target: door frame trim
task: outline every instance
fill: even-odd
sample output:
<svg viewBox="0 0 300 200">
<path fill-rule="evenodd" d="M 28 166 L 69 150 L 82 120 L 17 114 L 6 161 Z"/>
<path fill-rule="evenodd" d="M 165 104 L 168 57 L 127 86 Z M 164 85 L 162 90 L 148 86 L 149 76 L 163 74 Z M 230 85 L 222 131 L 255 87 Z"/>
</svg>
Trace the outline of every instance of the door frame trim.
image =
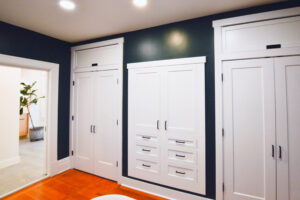
<svg viewBox="0 0 300 200">
<path fill-rule="evenodd" d="M 223 65 L 223 61 L 228 60 L 234 60 L 256 58 L 260 58 L 266 56 L 270 57 L 280 55 L 299 55 L 300 53 L 298 50 L 289 51 L 272 52 L 267 55 L 259 55 L 248 53 L 241 55 L 237 55 L 233 53 L 224 55 L 222 52 L 222 28 L 224 27 L 261 21 L 282 18 L 295 16 L 299 16 L 300 11 L 300 7 L 296 7 L 292 8 L 284 9 L 254 14 L 224 19 L 213 21 L 214 35 L 214 41 L 215 63 L 215 135 L 216 157 L 216 200 L 223 200 L 223 181 L 224 174 L 223 170 L 224 166 L 223 155 L 223 83 L 222 78 L 223 71 L 222 69 Z"/>
<path fill-rule="evenodd" d="M 46 133 L 46 146 L 45 151 L 46 159 L 45 164 L 46 162 L 46 169 L 47 175 L 41 179 L 34 182 L 36 182 L 58 173 L 57 168 L 59 161 L 57 155 L 57 141 L 58 135 L 57 137 L 58 132 L 57 128 L 58 120 L 58 102 L 59 80 L 59 64 L 20 57 L 12 56 L 8 55 L 0 54 L 0 65 L 11 67 L 16 67 L 24 69 L 42 70 L 48 72 L 48 87 L 47 110 L 46 125 L 47 129 Z M 31 183 L 9 193 L 3 196 L 8 195 L 30 185 Z"/>
</svg>

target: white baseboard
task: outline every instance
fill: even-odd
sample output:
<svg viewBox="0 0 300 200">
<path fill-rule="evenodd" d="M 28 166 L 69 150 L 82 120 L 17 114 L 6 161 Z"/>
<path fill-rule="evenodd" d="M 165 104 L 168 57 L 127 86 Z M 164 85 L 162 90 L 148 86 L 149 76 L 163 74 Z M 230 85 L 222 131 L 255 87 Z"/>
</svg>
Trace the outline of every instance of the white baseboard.
<svg viewBox="0 0 300 200">
<path fill-rule="evenodd" d="M 20 156 L 16 156 L 5 160 L 0 161 L 0 169 L 8 167 L 12 165 L 14 165 L 20 162 Z"/>
<path fill-rule="evenodd" d="M 150 194 L 160 197 L 172 200 L 183 200 L 181 199 L 188 200 L 213 200 L 208 198 L 202 197 L 195 195 L 170 189 L 156 185 L 140 181 L 125 177 L 122 177 L 120 181 L 118 183 L 125 187 L 127 187 L 133 189 Z"/>
<path fill-rule="evenodd" d="M 71 169 L 71 159 L 70 157 L 66 157 L 66 158 L 59 160 L 58 160 L 54 163 L 52 165 L 51 169 L 50 176 L 53 176 L 61 173 L 67 170 Z"/>
</svg>

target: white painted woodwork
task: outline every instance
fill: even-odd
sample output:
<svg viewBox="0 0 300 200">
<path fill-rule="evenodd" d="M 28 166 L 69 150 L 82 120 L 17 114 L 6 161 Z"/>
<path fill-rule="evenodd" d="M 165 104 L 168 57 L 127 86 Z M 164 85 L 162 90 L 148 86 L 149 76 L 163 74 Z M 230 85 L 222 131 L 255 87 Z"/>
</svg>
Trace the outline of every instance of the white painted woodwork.
<svg viewBox="0 0 300 200">
<path fill-rule="evenodd" d="M 118 55 L 118 46 L 116 45 L 111 45 L 109 46 L 99 47 L 95 48 L 80 50 L 76 51 L 76 62 L 75 67 L 78 68 L 92 67 L 93 64 L 97 64 L 97 66 L 118 64 L 118 59 L 115 59 L 115 56 Z"/>
<path fill-rule="evenodd" d="M 278 151 L 277 152 L 277 200 L 296 200 L 300 199 L 300 175 L 299 171 L 300 163 L 300 148 L 299 144 L 300 138 L 300 56 L 293 56 L 291 57 L 275 58 L 276 102 L 276 126 Z M 282 158 L 279 157 L 279 147 L 282 147 Z"/>
<path fill-rule="evenodd" d="M 93 96 L 94 102 L 93 112 L 94 120 L 93 124 L 95 125 L 94 136 L 94 161 L 95 173 L 96 175 L 110 179 L 116 180 L 117 176 L 117 170 L 116 166 L 117 156 L 117 150 L 116 146 L 117 136 L 117 101 L 117 70 L 109 70 L 111 71 L 97 72 L 94 73 L 94 98 Z"/>
<path fill-rule="evenodd" d="M 143 69 L 137 69 L 129 72 L 129 137 L 128 142 L 129 152 L 128 156 L 129 164 L 128 174 L 132 176 L 152 181 L 158 182 L 161 176 L 161 149 L 160 145 L 162 136 L 159 131 L 162 120 L 161 108 L 162 82 L 162 74 L 158 68 L 151 68 L 147 69 L 141 68 Z M 138 144 L 149 147 L 150 152 L 140 151 Z M 150 157 L 149 154 L 153 152 L 152 148 L 155 148 L 158 155 Z M 153 161 L 150 163 L 146 161 Z"/>
<path fill-rule="evenodd" d="M 289 107 L 287 91 L 298 90 L 294 85 L 290 87 L 286 86 L 289 77 L 295 76 L 297 69 L 291 67 L 287 67 L 286 63 L 297 63 L 296 58 L 289 58 L 300 54 L 300 49 L 299 30 L 300 19 L 299 15 L 300 7 L 285 9 L 219 20 L 213 22 L 215 40 L 215 84 L 216 130 L 216 200 L 223 200 L 235 190 L 232 185 L 227 185 L 226 181 L 226 177 L 230 176 L 227 163 L 232 161 L 227 161 L 226 150 L 230 144 L 225 144 L 229 140 L 227 137 L 235 133 L 230 132 L 226 127 L 227 121 L 235 118 L 227 118 L 233 111 L 225 106 L 232 100 L 233 96 L 228 96 L 225 91 L 231 89 L 224 86 L 233 80 L 229 80 L 224 65 L 228 65 L 228 63 L 249 62 L 254 59 L 258 62 L 252 65 L 261 66 L 261 58 L 268 58 L 272 60 L 273 73 L 275 93 L 274 93 L 276 105 L 273 109 L 276 110 L 275 135 L 275 144 L 274 148 L 276 160 L 275 164 L 276 172 L 273 178 L 275 182 L 270 184 L 266 183 L 265 187 L 273 187 L 274 183 L 277 187 L 270 200 L 283 199 L 290 199 L 293 194 L 297 200 L 299 198 L 297 192 L 299 189 L 297 181 L 300 178 L 291 170 L 289 173 L 288 170 L 297 168 L 297 153 L 289 155 L 290 148 L 293 152 L 300 151 L 294 147 L 287 146 L 289 142 L 293 143 L 297 138 L 291 131 L 287 131 L 289 122 L 288 115 L 295 112 L 296 108 Z M 280 44 L 282 48 L 267 49 L 266 45 Z M 244 183 L 248 180 L 252 180 L 253 176 L 246 170 L 244 176 L 248 178 Z M 279 145 L 282 149 L 284 158 L 278 159 Z M 250 105 L 253 98 L 258 94 L 248 97 Z M 247 147 L 243 153 L 248 154 L 251 147 Z M 270 90 L 262 91 L 264 96 L 269 94 Z M 246 199 L 257 198 L 252 196 L 248 196 L 242 199 Z M 293 68 L 295 74 L 292 73 L 288 74 L 287 71 L 291 72 Z M 292 118 L 299 118 L 299 116 L 291 115 Z M 291 163 L 289 157 L 295 158 Z M 288 108 L 294 109 L 289 113 Z M 247 124 L 243 127 L 248 127 L 248 123 L 238 123 Z M 238 124 L 231 124 L 232 128 Z M 288 137 L 289 134 L 293 134 L 291 138 Z M 255 129 L 251 126 L 248 130 Z M 221 80 L 224 73 L 224 81 Z M 293 101 L 298 100 L 294 96 Z M 225 136 L 222 135 L 225 128 Z M 271 123 L 264 121 L 260 123 Z M 235 193 L 232 195 L 239 195 L 239 193 Z M 267 151 L 261 154 L 266 155 Z M 285 72 L 285 68 L 290 69 Z M 289 124 L 294 129 L 294 125 Z M 247 188 L 248 192 L 252 188 Z M 255 121 L 249 121 L 250 124 Z M 235 105 L 234 101 L 231 106 Z M 259 128 L 258 124 L 255 128 Z M 256 150 L 256 146 L 252 148 Z M 293 62 L 289 59 L 295 60 Z"/>
<path fill-rule="evenodd" d="M 241 25 L 230 26 L 222 28 L 222 37 L 223 45 L 222 50 L 224 54 L 233 53 L 249 52 L 258 51 L 272 51 L 271 49 L 267 49 L 267 46 L 270 45 L 280 44 L 281 48 L 278 49 L 289 49 L 293 48 L 300 47 L 300 17 L 291 17 L 289 18 L 279 19 L 259 22 L 243 24 Z"/>
<path fill-rule="evenodd" d="M 116 140 L 117 142 L 117 119 L 118 102 L 117 95 L 118 88 L 117 77 L 118 70 L 111 70 L 109 71 L 88 72 L 75 74 L 75 118 L 75 146 L 74 144 L 75 150 L 75 168 L 84 171 L 103 177 L 114 180 L 118 177 L 117 169 L 117 162 L 118 158 Z"/>
<path fill-rule="evenodd" d="M 74 128 L 75 134 L 75 158 L 74 164 L 77 169 L 91 173 L 93 173 L 93 136 L 92 132 L 91 127 L 93 123 L 93 105 L 94 101 L 93 96 L 94 89 L 93 88 L 93 73 L 89 72 L 90 73 L 77 73 L 75 77 L 75 111 L 76 115 L 75 116 L 75 130 Z"/>
<path fill-rule="evenodd" d="M 179 59 L 129 64 L 129 133 L 128 137 L 129 152 L 128 157 L 129 167 L 128 172 L 130 176 L 157 183 L 197 193 L 205 194 L 205 115 L 204 66 L 205 60 L 198 58 L 190 58 L 188 59 Z"/>
<path fill-rule="evenodd" d="M 232 61 L 224 62 L 224 121 L 225 136 L 224 137 L 224 181 L 225 185 L 224 200 L 276 200 L 276 160 L 272 156 L 272 145 L 275 145 L 275 101 L 274 80 L 273 59 L 252 59 L 254 60 Z"/>
</svg>

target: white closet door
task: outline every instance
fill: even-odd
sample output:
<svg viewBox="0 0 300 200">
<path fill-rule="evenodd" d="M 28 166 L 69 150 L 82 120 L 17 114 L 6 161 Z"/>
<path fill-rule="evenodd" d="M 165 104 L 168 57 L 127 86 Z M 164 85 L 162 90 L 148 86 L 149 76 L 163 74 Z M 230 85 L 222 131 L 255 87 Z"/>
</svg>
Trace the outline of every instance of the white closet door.
<svg viewBox="0 0 300 200">
<path fill-rule="evenodd" d="M 164 72 L 164 88 L 163 105 L 164 121 L 163 126 L 165 133 L 164 141 L 162 143 L 164 163 L 163 170 L 163 174 L 165 174 L 167 184 L 174 187 L 198 193 L 205 194 L 205 120 L 205 108 L 204 65 L 199 67 L 199 64 L 186 65 L 165 67 Z"/>
<path fill-rule="evenodd" d="M 160 133 L 161 125 L 161 71 L 157 68 L 147 68 L 143 69 L 138 69 L 130 70 L 129 75 L 129 136 L 128 140 L 129 150 L 129 175 L 151 181 L 159 181 L 161 172 L 161 154 L 160 143 L 161 137 Z"/>
<path fill-rule="evenodd" d="M 75 120 L 75 162 L 75 168 L 86 172 L 93 173 L 93 136 L 92 132 L 91 127 L 93 123 L 93 77 L 92 73 L 76 73 L 75 76 Z"/>
<path fill-rule="evenodd" d="M 93 84 L 94 86 L 93 92 L 94 98 L 94 109 L 93 107 L 94 118 L 93 123 L 95 127 L 93 131 L 94 135 L 94 166 L 95 174 L 99 176 L 107 178 L 112 180 L 116 180 L 117 176 L 117 168 L 116 164 L 117 160 L 117 145 L 116 147 L 117 139 L 117 106 L 118 108 L 117 99 L 117 78 L 116 76 L 118 72 L 115 70 L 108 71 L 94 72 L 94 80 Z"/>
<path fill-rule="evenodd" d="M 278 151 L 277 154 L 278 159 L 277 164 L 277 200 L 300 200 L 300 145 L 299 146 L 300 138 L 300 59 L 299 55 L 294 57 L 276 58 L 275 61 L 276 99 L 276 123 Z"/>
<path fill-rule="evenodd" d="M 275 103 L 273 59 L 252 59 L 254 60 L 232 61 L 224 62 L 223 68 L 224 76 L 223 94 L 224 96 L 224 127 L 225 131 L 224 142 L 224 182 L 225 186 L 224 199 L 227 200 L 276 200 L 276 163 L 275 159 L 272 155 L 272 145 L 275 145 Z"/>
</svg>

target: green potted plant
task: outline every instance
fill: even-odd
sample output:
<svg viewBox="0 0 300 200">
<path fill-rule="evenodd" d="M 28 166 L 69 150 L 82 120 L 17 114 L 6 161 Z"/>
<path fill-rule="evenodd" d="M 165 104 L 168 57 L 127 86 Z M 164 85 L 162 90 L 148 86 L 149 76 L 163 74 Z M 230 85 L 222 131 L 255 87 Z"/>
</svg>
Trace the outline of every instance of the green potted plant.
<svg viewBox="0 0 300 200">
<path fill-rule="evenodd" d="M 40 99 L 45 98 L 44 96 L 40 97 L 37 97 L 36 92 L 37 90 L 32 88 L 36 85 L 36 81 L 32 84 L 26 84 L 22 82 L 21 85 L 22 87 L 20 91 L 21 96 L 20 97 L 20 114 L 21 116 L 24 112 L 24 108 L 26 108 L 27 111 L 32 125 L 32 128 L 29 129 L 29 133 L 30 141 L 35 141 L 42 140 L 44 137 L 44 127 L 40 126 L 39 127 L 35 127 L 34 124 L 31 114 L 30 110 L 30 106 L 33 104 L 37 104 L 38 103 Z"/>
</svg>

